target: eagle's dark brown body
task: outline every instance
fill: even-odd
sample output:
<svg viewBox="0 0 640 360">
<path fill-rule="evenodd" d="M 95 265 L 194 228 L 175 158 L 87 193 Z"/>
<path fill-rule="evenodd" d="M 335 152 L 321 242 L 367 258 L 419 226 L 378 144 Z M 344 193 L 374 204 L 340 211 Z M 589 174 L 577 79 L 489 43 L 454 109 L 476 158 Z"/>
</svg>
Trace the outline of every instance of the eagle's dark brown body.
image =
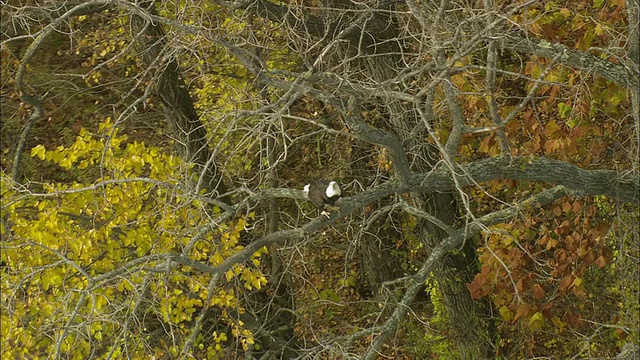
<svg viewBox="0 0 640 360">
<path fill-rule="evenodd" d="M 335 181 L 323 180 L 316 180 L 305 186 L 304 190 L 306 193 L 310 201 L 326 215 L 329 215 L 324 210 L 326 205 L 334 205 L 337 200 L 341 197 L 341 190 L 339 186 Z"/>
</svg>

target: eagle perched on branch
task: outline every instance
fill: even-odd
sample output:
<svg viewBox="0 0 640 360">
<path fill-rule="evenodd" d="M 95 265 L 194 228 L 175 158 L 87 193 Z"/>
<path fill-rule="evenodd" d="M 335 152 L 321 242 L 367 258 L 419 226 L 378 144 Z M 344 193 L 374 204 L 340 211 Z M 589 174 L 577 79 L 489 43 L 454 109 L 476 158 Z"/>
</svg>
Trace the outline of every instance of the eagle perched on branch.
<svg viewBox="0 0 640 360">
<path fill-rule="evenodd" d="M 318 208 L 323 212 L 320 213 L 328 218 L 330 214 L 325 210 L 325 205 L 327 208 L 332 207 L 332 210 L 337 210 L 337 207 L 333 206 L 337 200 L 341 197 L 341 189 L 336 181 L 322 180 L 316 180 L 304 186 L 304 191 L 309 200 Z"/>
</svg>

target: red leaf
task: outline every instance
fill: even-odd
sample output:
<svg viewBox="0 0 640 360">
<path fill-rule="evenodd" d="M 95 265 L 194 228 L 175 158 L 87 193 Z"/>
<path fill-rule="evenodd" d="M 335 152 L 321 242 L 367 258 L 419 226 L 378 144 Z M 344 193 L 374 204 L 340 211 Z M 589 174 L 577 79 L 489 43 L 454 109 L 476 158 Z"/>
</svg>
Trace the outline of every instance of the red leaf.
<svg viewBox="0 0 640 360">
<path fill-rule="evenodd" d="M 598 266 L 601 270 L 606 264 L 606 259 L 601 254 L 595 261 L 596 266 Z"/>
</svg>

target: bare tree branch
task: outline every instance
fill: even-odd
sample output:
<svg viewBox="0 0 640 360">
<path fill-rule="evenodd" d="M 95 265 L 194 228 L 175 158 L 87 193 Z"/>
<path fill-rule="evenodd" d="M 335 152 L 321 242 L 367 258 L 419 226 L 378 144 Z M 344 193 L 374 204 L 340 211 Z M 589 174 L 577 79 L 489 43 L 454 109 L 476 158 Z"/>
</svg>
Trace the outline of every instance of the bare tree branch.
<svg viewBox="0 0 640 360">
<path fill-rule="evenodd" d="M 639 73 L 637 69 L 629 69 L 621 64 L 616 64 L 610 61 L 596 56 L 589 53 L 570 48 L 561 44 L 556 44 L 543 40 L 521 36 L 512 32 L 510 32 L 502 38 L 501 42 L 502 48 L 507 48 L 515 51 L 547 58 L 555 58 L 558 54 L 562 54 L 558 61 L 568 66 L 592 72 L 596 75 L 626 87 L 637 89 Z"/>
<path fill-rule="evenodd" d="M 367 359 L 373 359 L 377 357 L 382 346 L 391 334 L 395 332 L 418 292 L 426 280 L 436 262 L 448 252 L 459 247 L 468 239 L 486 230 L 488 226 L 506 221 L 518 215 L 523 211 L 531 210 L 552 202 L 569 194 L 563 186 L 558 186 L 542 192 L 508 208 L 484 216 L 458 230 L 451 236 L 443 241 L 434 248 L 420 269 L 413 277 L 404 295 L 389 318 L 379 328 L 363 330 L 349 336 L 350 341 L 360 337 L 380 332 L 374 339 L 362 358 Z"/>
</svg>

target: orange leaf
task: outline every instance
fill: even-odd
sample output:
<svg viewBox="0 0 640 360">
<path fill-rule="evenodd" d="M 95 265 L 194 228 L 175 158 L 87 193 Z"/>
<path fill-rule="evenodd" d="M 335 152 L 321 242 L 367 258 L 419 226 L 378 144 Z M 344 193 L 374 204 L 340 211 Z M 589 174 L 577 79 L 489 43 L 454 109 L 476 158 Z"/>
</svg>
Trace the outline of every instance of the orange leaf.
<svg viewBox="0 0 640 360">
<path fill-rule="evenodd" d="M 554 301 L 552 301 L 548 302 L 543 308 L 543 311 L 547 311 L 547 312 L 551 310 L 552 309 L 554 305 Z"/>
<path fill-rule="evenodd" d="M 624 330 L 619 328 L 615 330 L 616 333 L 620 339 L 624 339 L 628 337 L 628 333 Z"/>
<path fill-rule="evenodd" d="M 620 8 L 625 8 L 627 2 L 624 0 L 613 0 L 612 3 Z"/>
</svg>

